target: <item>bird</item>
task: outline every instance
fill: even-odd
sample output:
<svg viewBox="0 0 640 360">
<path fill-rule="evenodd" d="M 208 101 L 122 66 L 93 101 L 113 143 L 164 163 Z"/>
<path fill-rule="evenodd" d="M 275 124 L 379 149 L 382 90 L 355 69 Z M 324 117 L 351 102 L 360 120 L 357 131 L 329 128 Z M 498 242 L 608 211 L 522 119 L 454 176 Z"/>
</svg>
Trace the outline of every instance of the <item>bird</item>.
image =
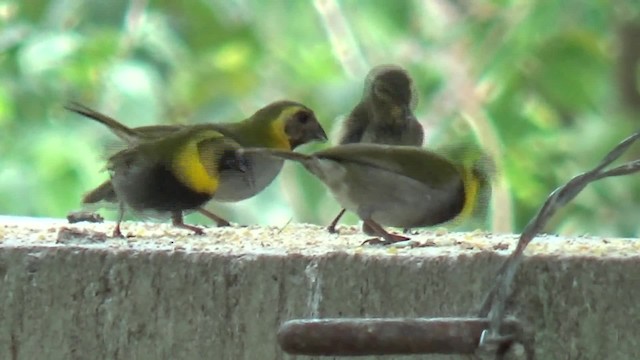
<svg viewBox="0 0 640 360">
<path fill-rule="evenodd" d="M 219 187 L 220 174 L 229 170 L 247 171 L 247 160 L 236 151 L 241 147 L 235 141 L 214 130 L 194 126 L 188 127 L 159 138 L 128 143 L 126 148 L 109 157 L 107 163 L 113 194 L 113 200 L 119 204 L 119 216 L 113 232 L 113 237 L 124 237 L 120 227 L 126 208 L 138 212 L 164 214 L 170 214 L 174 226 L 192 231 L 199 235 L 204 233 L 201 228 L 183 223 L 183 211 L 195 210 L 210 200 Z M 121 132 L 124 137 L 135 136 L 121 124 L 102 122 L 115 132 Z"/>
<path fill-rule="evenodd" d="M 298 102 L 287 100 L 273 102 L 262 108 L 243 121 L 227 123 L 206 123 L 194 125 L 157 125 L 129 128 L 107 116 L 78 103 L 68 103 L 66 109 L 102 123 L 109 124 L 114 133 L 127 143 L 135 143 L 163 137 L 186 128 L 216 131 L 237 142 L 240 146 L 263 147 L 287 150 L 293 150 L 302 145 L 314 141 L 327 142 L 327 135 L 311 109 Z M 247 154 L 245 170 L 230 168 L 220 172 L 218 187 L 212 198 L 216 201 L 225 202 L 235 202 L 253 197 L 264 189 L 276 178 L 283 166 L 284 160 L 257 154 Z M 83 199 L 83 204 L 90 204 L 102 201 L 115 202 L 116 196 L 111 180 L 107 180 L 86 194 Z M 219 226 L 230 226 L 230 222 L 202 207 L 196 210 L 211 219 Z"/>
<path fill-rule="evenodd" d="M 416 118 L 413 112 L 417 104 L 418 95 L 412 79 L 407 71 L 398 65 L 386 64 L 373 67 L 366 76 L 363 95 L 360 101 L 354 108 L 342 124 L 341 133 L 338 141 L 339 145 L 354 143 L 372 143 L 393 145 L 422 146 L 424 137 L 424 131 L 422 126 Z M 326 229 L 331 233 L 336 233 L 336 225 L 345 212 L 343 208 Z"/>
<path fill-rule="evenodd" d="M 471 162 L 458 162 L 447 158 L 446 154 L 413 146 L 356 143 L 335 146 L 309 154 L 271 149 L 257 149 L 243 148 L 238 151 L 242 154 L 261 153 L 298 162 L 325 184 L 342 207 L 357 214 L 366 226 L 363 231 L 378 238 L 370 239 L 364 243 L 387 245 L 410 239 L 405 236 L 389 233 L 383 226 L 409 228 L 431 226 L 451 221 L 460 221 L 487 206 L 490 193 L 490 183 L 492 175 L 483 163 L 491 160 L 483 154 Z"/>
</svg>

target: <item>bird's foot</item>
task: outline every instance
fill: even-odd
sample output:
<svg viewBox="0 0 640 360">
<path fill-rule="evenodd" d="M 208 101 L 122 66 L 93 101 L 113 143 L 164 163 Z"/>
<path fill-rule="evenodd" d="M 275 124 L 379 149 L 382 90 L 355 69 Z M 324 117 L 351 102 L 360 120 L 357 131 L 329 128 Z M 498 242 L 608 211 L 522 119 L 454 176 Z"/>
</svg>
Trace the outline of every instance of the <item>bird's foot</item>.
<svg viewBox="0 0 640 360">
<path fill-rule="evenodd" d="M 180 228 L 188 230 L 193 231 L 195 235 L 203 235 L 205 234 L 203 229 L 202 228 L 186 224 L 182 223 L 184 224 L 174 224 L 174 226 Z"/>
<path fill-rule="evenodd" d="M 332 225 L 327 226 L 326 230 L 331 234 L 338 234 L 340 233 L 336 226 L 332 224 Z"/>
<path fill-rule="evenodd" d="M 389 233 L 382 238 L 382 239 L 378 237 L 369 239 L 363 242 L 361 245 L 362 246 L 366 244 L 371 245 L 380 245 L 385 246 L 404 241 L 408 241 L 411 238 L 403 236 Z"/>
<path fill-rule="evenodd" d="M 182 213 L 180 212 L 176 212 L 172 214 L 172 223 L 174 227 L 180 228 L 188 230 L 193 231 L 195 235 L 204 235 L 204 231 L 202 228 L 190 225 L 184 223 Z"/>
<path fill-rule="evenodd" d="M 117 238 L 121 238 L 125 239 L 126 238 L 121 231 L 119 222 L 115 227 L 112 233 L 112 237 Z"/>
</svg>

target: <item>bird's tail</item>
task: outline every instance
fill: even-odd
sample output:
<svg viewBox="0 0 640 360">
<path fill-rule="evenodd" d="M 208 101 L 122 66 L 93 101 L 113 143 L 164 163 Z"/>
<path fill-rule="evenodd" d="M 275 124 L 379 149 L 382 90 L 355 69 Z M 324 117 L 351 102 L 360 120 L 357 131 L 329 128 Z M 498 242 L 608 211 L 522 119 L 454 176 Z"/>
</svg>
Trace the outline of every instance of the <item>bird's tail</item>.
<svg viewBox="0 0 640 360">
<path fill-rule="evenodd" d="M 497 172 L 495 162 L 491 156 L 484 152 L 479 152 L 477 157 L 473 159 L 469 159 L 469 163 L 465 164 L 466 168 L 465 174 L 471 181 L 468 183 L 476 183 L 470 187 L 475 187 L 473 196 L 475 197 L 473 202 L 474 206 L 470 209 L 472 216 L 479 218 L 483 218 L 487 216 L 488 209 L 492 193 L 492 184 L 496 178 L 496 174 Z"/>
<path fill-rule="evenodd" d="M 460 142 L 442 147 L 437 150 L 458 165 L 461 173 L 465 190 L 465 203 L 461 213 L 457 216 L 460 220 L 472 218 L 484 222 L 488 214 L 488 209 L 492 193 L 492 184 L 496 178 L 496 169 L 495 162 L 490 155 L 474 144 L 465 142 Z"/>
<path fill-rule="evenodd" d="M 85 194 L 83 197 L 82 202 L 84 204 L 91 204 L 96 203 L 102 201 L 112 202 L 116 202 L 117 198 L 114 190 L 110 180 L 107 180 L 101 184 L 101 185 Z"/>
<path fill-rule="evenodd" d="M 106 126 L 117 136 L 129 144 L 134 144 L 140 141 L 140 135 L 134 130 L 126 126 L 114 119 L 76 102 L 72 102 L 65 105 L 65 109 L 76 113 L 98 122 Z"/>
<path fill-rule="evenodd" d="M 242 148 L 236 151 L 241 155 L 256 154 L 260 154 L 303 163 L 307 162 L 313 159 L 313 157 L 308 155 L 296 152 L 285 150 L 276 149 L 270 148 Z"/>
</svg>

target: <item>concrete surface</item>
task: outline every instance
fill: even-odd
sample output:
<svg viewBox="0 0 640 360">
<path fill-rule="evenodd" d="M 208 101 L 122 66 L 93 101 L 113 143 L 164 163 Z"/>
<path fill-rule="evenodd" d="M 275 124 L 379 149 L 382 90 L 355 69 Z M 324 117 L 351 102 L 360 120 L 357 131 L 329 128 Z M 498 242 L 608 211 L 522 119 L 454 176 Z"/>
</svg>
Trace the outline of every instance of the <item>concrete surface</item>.
<svg viewBox="0 0 640 360">
<path fill-rule="evenodd" d="M 516 236 L 492 236 L 484 233 L 450 234 L 443 230 L 426 231 L 414 237 L 422 247 L 384 248 L 358 245 L 367 237 L 348 227 L 340 236 L 326 234 L 321 228 L 307 225 L 290 225 L 285 228 L 237 228 L 207 229 L 206 236 L 197 237 L 163 224 L 124 223 L 122 231 L 136 236 L 125 240 L 108 238 L 113 224 L 66 224 L 64 220 L 0 219 L 0 359 L 312 359 L 282 354 L 276 342 L 276 328 L 287 319 L 313 317 L 433 317 L 474 315 L 498 268 L 515 243 Z M 640 241 L 634 239 L 564 238 L 547 236 L 533 242 L 528 250 L 511 310 L 534 331 L 537 359 L 640 359 Z M 463 359 L 455 356 L 384 357 L 384 359 Z"/>
</svg>

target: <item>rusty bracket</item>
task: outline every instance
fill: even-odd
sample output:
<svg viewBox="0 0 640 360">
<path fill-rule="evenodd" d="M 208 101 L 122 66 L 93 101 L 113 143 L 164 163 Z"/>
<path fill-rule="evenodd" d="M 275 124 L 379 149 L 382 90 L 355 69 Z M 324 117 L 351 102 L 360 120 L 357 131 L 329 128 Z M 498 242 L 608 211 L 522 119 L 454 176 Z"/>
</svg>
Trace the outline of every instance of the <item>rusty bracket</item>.
<svg viewBox="0 0 640 360">
<path fill-rule="evenodd" d="M 280 328 L 277 337 L 281 348 L 287 353 L 299 355 L 330 356 L 400 355 L 419 354 L 473 354 L 478 350 L 482 335 L 489 326 L 489 319 L 483 318 L 358 318 L 315 319 L 286 321 Z M 515 342 L 523 344 L 525 351 L 533 356 L 530 338 L 526 333 L 518 320 L 510 318 L 503 322 L 500 332 L 513 335 L 503 337 L 495 350 L 497 354 L 503 353 Z"/>
</svg>

